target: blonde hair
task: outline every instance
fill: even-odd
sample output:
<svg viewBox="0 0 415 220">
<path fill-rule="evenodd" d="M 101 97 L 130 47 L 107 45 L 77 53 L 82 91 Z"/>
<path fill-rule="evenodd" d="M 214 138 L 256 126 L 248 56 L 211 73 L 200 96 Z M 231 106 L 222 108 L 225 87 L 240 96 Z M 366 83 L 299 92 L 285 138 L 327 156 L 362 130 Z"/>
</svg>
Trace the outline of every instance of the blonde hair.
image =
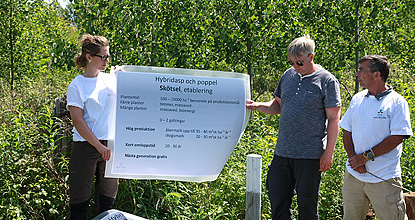
<svg viewBox="0 0 415 220">
<path fill-rule="evenodd" d="M 92 55 L 97 54 L 100 52 L 101 48 L 105 46 L 109 46 L 109 42 L 105 37 L 101 36 L 95 36 L 88 34 L 84 34 L 80 39 L 80 43 L 82 46 L 81 52 L 75 55 L 74 60 L 75 63 L 78 69 L 85 69 L 87 65 L 88 61 L 86 57 L 86 54 L 90 54 Z"/>
<path fill-rule="evenodd" d="M 302 37 L 297 38 L 290 43 L 287 49 L 287 55 L 288 57 L 292 56 L 299 57 L 304 54 L 308 56 L 310 54 L 314 53 L 315 48 L 315 44 L 313 40 L 307 35 Z"/>
</svg>

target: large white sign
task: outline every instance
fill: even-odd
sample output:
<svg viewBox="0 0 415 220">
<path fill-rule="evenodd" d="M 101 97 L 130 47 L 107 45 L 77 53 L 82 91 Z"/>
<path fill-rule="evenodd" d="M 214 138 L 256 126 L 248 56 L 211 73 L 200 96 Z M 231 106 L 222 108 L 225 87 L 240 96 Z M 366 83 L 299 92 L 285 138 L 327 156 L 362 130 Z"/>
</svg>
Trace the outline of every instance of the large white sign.
<svg viewBox="0 0 415 220">
<path fill-rule="evenodd" d="M 244 104 L 249 95 L 249 77 L 245 74 L 226 72 L 131 66 L 123 66 L 124 71 L 117 72 L 117 84 L 114 140 L 110 140 L 109 146 L 112 150 L 111 160 L 107 162 L 106 177 L 112 177 L 142 179 L 155 179 L 193 181 L 211 181 L 216 179 L 238 142 L 246 125 L 249 115 Z"/>
</svg>

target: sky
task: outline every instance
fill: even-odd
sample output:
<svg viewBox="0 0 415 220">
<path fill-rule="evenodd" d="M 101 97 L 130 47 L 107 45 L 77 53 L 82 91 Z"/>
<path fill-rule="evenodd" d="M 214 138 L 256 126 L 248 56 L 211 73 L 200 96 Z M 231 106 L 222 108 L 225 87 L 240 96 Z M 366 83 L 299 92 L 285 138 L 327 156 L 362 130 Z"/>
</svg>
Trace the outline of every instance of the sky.
<svg viewBox="0 0 415 220">
<path fill-rule="evenodd" d="M 58 0 L 58 1 L 62 8 L 66 8 L 66 6 L 69 2 L 69 0 Z M 49 3 L 53 1 L 51 0 L 44 0 Z"/>
<path fill-rule="evenodd" d="M 67 0 L 58 0 L 58 1 L 61 6 L 61 7 L 66 8 L 66 5 L 70 2 Z"/>
</svg>

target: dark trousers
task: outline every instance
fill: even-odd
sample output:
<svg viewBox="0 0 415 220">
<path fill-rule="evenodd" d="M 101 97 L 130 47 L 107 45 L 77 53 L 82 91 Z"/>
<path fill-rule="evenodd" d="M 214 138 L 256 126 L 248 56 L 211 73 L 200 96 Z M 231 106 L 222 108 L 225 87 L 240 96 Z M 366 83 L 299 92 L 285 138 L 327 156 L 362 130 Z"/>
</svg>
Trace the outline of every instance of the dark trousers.
<svg viewBox="0 0 415 220">
<path fill-rule="evenodd" d="M 314 220 L 319 219 L 318 210 L 318 194 L 321 177 L 320 166 L 320 161 L 317 159 L 298 159 L 284 158 L 275 155 L 269 168 L 266 185 L 271 204 L 272 214 L 272 220 L 289 220 L 293 219 L 292 210 L 292 199 L 295 191 L 297 194 L 297 201 L 299 212 L 299 220 Z"/>
<path fill-rule="evenodd" d="M 87 142 L 74 142 L 72 146 L 71 157 L 69 165 L 70 175 L 69 174 L 70 208 L 70 219 L 75 219 L 79 220 L 87 218 L 91 196 L 91 192 L 93 187 L 95 176 L 95 193 L 96 215 L 111 208 L 114 203 L 118 187 L 118 179 L 114 178 L 104 178 L 105 170 L 105 165 L 106 161 L 103 160 L 101 154 L 91 145 Z M 107 145 L 107 141 L 100 141 L 105 145 Z"/>
</svg>

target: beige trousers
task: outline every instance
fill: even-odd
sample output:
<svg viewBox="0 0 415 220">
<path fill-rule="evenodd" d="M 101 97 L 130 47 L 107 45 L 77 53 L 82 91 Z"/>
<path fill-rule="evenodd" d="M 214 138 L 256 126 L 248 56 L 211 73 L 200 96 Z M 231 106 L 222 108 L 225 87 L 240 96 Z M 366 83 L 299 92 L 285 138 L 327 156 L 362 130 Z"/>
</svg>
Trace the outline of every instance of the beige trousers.
<svg viewBox="0 0 415 220">
<path fill-rule="evenodd" d="M 343 192 L 344 211 L 344 220 L 364 220 L 369 210 L 369 203 L 371 203 L 376 215 L 379 220 L 403 220 L 407 219 L 406 214 L 406 209 L 402 190 L 396 186 L 402 186 L 402 181 L 400 177 L 394 178 L 377 183 L 366 183 L 359 180 L 350 174 L 346 170 L 342 192 Z"/>
</svg>

